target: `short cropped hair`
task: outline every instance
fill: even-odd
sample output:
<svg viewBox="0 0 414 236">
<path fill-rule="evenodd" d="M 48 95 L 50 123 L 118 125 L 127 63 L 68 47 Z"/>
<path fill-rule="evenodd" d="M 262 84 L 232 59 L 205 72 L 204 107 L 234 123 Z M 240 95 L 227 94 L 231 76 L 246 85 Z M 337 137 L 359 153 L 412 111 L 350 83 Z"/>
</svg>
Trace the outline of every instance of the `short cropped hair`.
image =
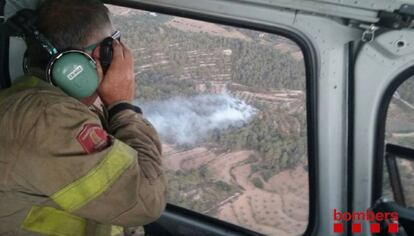
<svg viewBox="0 0 414 236">
<path fill-rule="evenodd" d="M 38 10 L 38 23 L 39 31 L 43 33 L 58 50 L 60 50 L 71 47 L 80 48 L 86 46 L 85 44 L 90 36 L 97 33 L 107 25 L 110 24 L 109 11 L 107 7 L 99 0 L 45 0 L 40 6 Z"/>
<path fill-rule="evenodd" d="M 85 47 L 89 39 L 103 30 L 106 26 L 111 24 L 108 8 L 99 0 L 44 0 L 37 10 L 38 18 L 38 29 L 49 41 L 52 45 L 60 51 L 69 48 L 81 49 Z M 28 66 L 38 68 L 45 69 L 49 61 L 50 57 L 37 41 L 32 38 L 27 38 L 28 50 L 26 56 L 28 60 Z"/>
</svg>

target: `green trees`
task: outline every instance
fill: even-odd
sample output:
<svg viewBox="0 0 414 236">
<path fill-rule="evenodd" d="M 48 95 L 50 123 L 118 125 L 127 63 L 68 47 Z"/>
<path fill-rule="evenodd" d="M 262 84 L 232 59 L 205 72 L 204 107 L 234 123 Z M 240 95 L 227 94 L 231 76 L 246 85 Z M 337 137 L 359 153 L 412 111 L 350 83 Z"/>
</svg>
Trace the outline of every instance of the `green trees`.
<svg viewBox="0 0 414 236">
<path fill-rule="evenodd" d="M 297 120 L 294 116 L 283 110 L 276 111 L 268 106 L 265 106 L 260 110 L 267 115 L 257 116 L 251 121 L 243 127 L 239 128 L 232 128 L 225 130 L 216 130 L 212 132 L 208 141 L 224 146 L 229 150 L 239 150 L 241 149 L 254 150 L 258 153 L 248 163 L 252 163 L 251 170 L 254 173 L 258 172 L 263 178 L 266 181 L 279 172 L 287 169 L 291 169 L 297 166 L 299 162 L 303 161 L 307 153 L 306 126 L 305 119 Z M 286 131 L 281 128 L 281 123 L 287 121 L 293 122 L 295 119 L 300 125 L 300 131 L 290 129 Z"/>
<path fill-rule="evenodd" d="M 164 99 L 179 94 L 188 95 L 195 91 L 196 81 L 207 81 L 222 80 L 239 83 L 254 89 L 259 89 L 263 91 L 269 91 L 273 89 L 287 89 L 304 90 L 305 86 L 303 61 L 295 60 L 290 53 L 282 53 L 272 46 L 280 42 L 280 37 L 272 36 L 270 41 L 265 44 L 261 44 L 257 34 L 244 30 L 239 31 L 257 39 L 251 41 L 240 39 L 221 37 L 204 33 L 184 32 L 164 24 L 173 17 L 159 15 L 155 17 L 140 13 L 123 16 L 114 16 L 114 26 L 122 32 L 122 39 L 133 51 L 136 61 L 136 76 L 138 83 L 137 90 L 141 99 L 145 100 Z M 181 83 L 175 83 L 171 81 L 178 81 Z M 207 85 L 211 89 L 211 83 Z"/>
<path fill-rule="evenodd" d="M 175 171 L 168 170 L 167 173 L 169 186 L 168 199 L 173 200 L 175 204 L 195 210 L 199 212 L 203 212 L 210 209 L 218 203 L 233 195 L 240 190 L 236 187 L 229 184 L 223 181 L 215 181 L 210 174 L 207 167 L 203 165 L 199 170 Z"/>
<path fill-rule="evenodd" d="M 199 85 L 204 83 L 206 92 L 214 93 L 217 83 L 223 84 L 229 92 L 235 94 L 239 91 L 249 91 L 257 93 L 262 93 L 286 90 L 305 90 L 305 70 L 303 61 L 294 58 L 290 52 L 285 52 L 276 48 L 277 45 L 282 45 L 288 49 L 296 46 L 287 39 L 273 35 L 261 37 L 259 32 L 241 29 L 236 29 L 245 35 L 249 40 L 223 37 L 206 33 L 184 32 L 165 24 L 174 18 L 170 16 L 150 16 L 146 12 L 126 15 L 116 15 L 113 20 L 115 27 L 123 33 L 122 39 L 132 50 L 136 59 L 135 68 L 137 85 L 136 89 L 140 102 L 162 100 L 177 96 L 186 97 L 200 93 Z M 258 114 L 247 124 L 242 127 L 231 127 L 225 130 L 213 130 L 206 141 L 207 145 L 218 147 L 227 151 L 245 149 L 254 150 L 256 154 L 252 168 L 252 172 L 258 172 L 265 182 L 274 175 L 283 170 L 295 167 L 303 158 L 306 154 L 306 127 L 305 102 L 304 98 L 299 98 L 303 107 L 296 111 L 292 111 L 282 105 L 275 105 L 270 102 L 259 101 L 253 98 L 249 103 L 259 110 Z M 182 177 L 189 180 L 190 176 L 196 179 L 208 179 L 207 170 L 202 168 L 198 174 L 186 173 Z M 221 183 L 213 185 L 220 189 L 228 189 Z"/>
<path fill-rule="evenodd" d="M 260 178 L 256 177 L 252 179 L 252 183 L 253 183 L 255 187 L 262 189 L 264 185 L 263 184 L 263 183 Z"/>
</svg>

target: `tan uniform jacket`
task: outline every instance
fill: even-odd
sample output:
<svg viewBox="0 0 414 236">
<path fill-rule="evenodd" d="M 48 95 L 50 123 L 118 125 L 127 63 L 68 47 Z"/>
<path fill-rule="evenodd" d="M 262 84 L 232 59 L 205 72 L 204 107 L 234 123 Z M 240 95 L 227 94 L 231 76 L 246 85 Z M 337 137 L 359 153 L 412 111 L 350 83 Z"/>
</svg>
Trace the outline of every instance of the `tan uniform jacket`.
<svg viewBox="0 0 414 236">
<path fill-rule="evenodd" d="M 161 145 L 157 134 L 152 126 L 142 115 L 130 110 L 124 110 L 118 113 L 110 120 L 106 131 L 104 130 L 98 116 L 77 100 L 66 95 L 60 90 L 38 79 L 26 79 L 22 82 L 0 93 L 0 235 L 80 235 L 110 235 L 111 225 L 116 225 L 126 227 L 146 224 L 158 218 L 164 209 L 166 202 L 166 182 L 161 163 Z"/>
</svg>

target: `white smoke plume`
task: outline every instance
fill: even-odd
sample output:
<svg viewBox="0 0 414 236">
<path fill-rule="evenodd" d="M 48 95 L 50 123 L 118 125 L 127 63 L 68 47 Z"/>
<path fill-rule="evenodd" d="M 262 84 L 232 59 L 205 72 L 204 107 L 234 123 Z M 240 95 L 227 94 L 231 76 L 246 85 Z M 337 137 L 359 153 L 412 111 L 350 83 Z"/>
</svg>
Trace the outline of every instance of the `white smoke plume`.
<svg viewBox="0 0 414 236">
<path fill-rule="evenodd" d="M 257 112 L 255 108 L 247 104 L 243 101 L 228 94 L 208 94 L 184 98 L 178 97 L 163 101 L 153 102 L 140 105 L 143 110 L 145 116 L 154 126 L 164 141 L 175 144 L 180 144 L 191 145 L 201 140 L 207 136 L 209 131 L 216 129 L 225 129 L 231 127 L 239 127 L 247 123 Z"/>
</svg>

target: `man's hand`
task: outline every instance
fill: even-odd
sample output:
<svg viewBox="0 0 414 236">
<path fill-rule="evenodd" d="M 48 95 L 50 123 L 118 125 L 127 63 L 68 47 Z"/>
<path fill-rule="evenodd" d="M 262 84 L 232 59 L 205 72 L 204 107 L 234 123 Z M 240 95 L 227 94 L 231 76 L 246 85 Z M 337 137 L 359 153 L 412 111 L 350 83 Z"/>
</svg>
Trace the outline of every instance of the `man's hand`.
<svg viewBox="0 0 414 236">
<path fill-rule="evenodd" d="M 102 79 L 98 88 L 98 93 L 100 97 L 104 104 L 108 107 L 118 102 L 123 101 L 127 101 L 132 102 L 134 98 L 135 93 L 134 66 L 133 57 L 131 51 L 123 44 L 116 40 L 114 40 L 113 45 L 113 58 L 109 68 L 108 69 L 106 74 L 103 74 L 102 68 L 99 61 L 99 48 L 95 49 L 93 55 L 97 65 L 97 70 L 100 78 Z"/>
</svg>

